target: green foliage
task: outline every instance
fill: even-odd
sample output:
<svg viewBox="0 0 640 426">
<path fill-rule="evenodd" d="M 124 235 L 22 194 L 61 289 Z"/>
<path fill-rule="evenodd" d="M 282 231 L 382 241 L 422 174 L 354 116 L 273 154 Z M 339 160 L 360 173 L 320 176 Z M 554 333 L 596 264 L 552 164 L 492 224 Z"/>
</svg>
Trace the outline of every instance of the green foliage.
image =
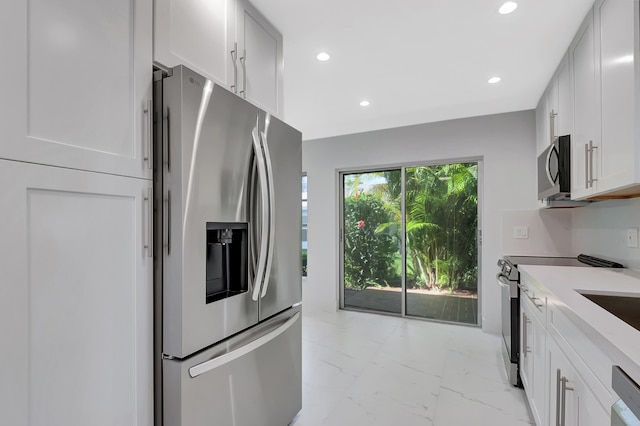
<svg viewBox="0 0 640 426">
<path fill-rule="evenodd" d="M 398 242 L 394 235 L 394 231 L 390 226 L 383 230 L 378 230 L 381 224 L 389 222 L 390 216 L 389 210 L 379 196 L 367 193 L 358 195 L 357 190 L 353 195 L 347 196 L 344 201 L 344 273 L 345 287 L 353 289 L 363 289 L 369 286 L 391 285 L 400 286 L 399 278 L 394 270 L 394 258 L 398 252 Z"/>
<path fill-rule="evenodd" d="M 302 251 L 302 276 L 307 276 L 307 251 L 308 250 L 304 249 Z"/>
<path fill-rule="evenodd" d="M 452 291 L 459 288 L 477 289 L 477 247 L 476 242 L 477 220 L 477 163 L 463 163 L 411 168 L 407 168 L 405 185 L 406 205 L 407 286 L 420 288 L 437 286 L 448 288 Z M 382 228 L 400 223 L 401 178 L 395 173 L 387 173 L 386 177 L 388 184 L 389 198 L 394 201 L 388 204 L 396 208 L 396 221 L 381 225 Z"/>
</svg>

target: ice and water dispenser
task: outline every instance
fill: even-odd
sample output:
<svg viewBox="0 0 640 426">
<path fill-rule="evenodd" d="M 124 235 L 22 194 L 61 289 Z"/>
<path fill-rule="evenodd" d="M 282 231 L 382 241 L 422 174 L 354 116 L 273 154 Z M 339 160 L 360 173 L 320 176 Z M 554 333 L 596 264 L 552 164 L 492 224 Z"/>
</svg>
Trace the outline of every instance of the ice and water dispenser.
<svg viewBox="0 0 640 426">
<path fill-rule="evenodd" d="M 206 304 L 210 303 L 248 291 L 247 263 L 248 259 L 248 223 L 217 223 L 207 222 L 206 283 Z"/>
</svg>

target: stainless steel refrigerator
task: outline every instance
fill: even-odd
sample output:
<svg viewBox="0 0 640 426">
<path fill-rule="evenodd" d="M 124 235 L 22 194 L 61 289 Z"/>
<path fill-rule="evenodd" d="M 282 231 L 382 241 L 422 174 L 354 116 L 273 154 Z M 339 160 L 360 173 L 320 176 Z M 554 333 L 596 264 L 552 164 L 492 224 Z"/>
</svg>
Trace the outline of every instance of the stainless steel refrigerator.
<svg viewBox="0 0 640 426">
<path fill-rule="evenodd" d="M 156 273 L 156 423 L 168 426 L 224 425 L 245 426 L 283 426 L 289 424 L 301 406 L 301 133 L 280 120 L 183 66 L 154 73 L 155 235 L 162 244 L 155 244 Z"/>
</svg>

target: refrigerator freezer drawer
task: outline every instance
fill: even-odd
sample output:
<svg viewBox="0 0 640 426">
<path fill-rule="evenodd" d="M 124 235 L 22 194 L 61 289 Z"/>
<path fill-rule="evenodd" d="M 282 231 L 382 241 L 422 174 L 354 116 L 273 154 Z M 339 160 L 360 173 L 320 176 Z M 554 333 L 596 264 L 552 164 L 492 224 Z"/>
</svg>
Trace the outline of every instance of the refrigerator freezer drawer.
<svg viewBox="0 0 640 426">
<path fill-rule="evenodd" d="M 185 360 L 163 359 L 164 383 L 164 425 L 171 426 L 231 425 L 236 426 L 286 426 L 301 409 L 301 315 L 299 307 L 290 309 L 220 344 L 214 346 Z"/>
</svg>

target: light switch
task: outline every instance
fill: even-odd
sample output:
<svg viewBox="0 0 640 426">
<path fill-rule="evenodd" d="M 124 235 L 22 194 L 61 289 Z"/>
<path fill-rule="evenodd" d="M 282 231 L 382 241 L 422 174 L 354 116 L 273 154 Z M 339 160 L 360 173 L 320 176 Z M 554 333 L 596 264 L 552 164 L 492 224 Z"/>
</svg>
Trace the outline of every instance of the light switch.
<svg viewBox="0 0 640 426">
<path fill-rule="evenodd" d="M 627 231 L 627 247 L 632 248 L 638 248 L 638 228 L 628 228 Z"/>
<path fill-rule="evenodd" d="M 513 229 L 513 238 L 516 239 L 527 239 L 528 237 L 528 226 L 514 226 Z"/>
</svg>

